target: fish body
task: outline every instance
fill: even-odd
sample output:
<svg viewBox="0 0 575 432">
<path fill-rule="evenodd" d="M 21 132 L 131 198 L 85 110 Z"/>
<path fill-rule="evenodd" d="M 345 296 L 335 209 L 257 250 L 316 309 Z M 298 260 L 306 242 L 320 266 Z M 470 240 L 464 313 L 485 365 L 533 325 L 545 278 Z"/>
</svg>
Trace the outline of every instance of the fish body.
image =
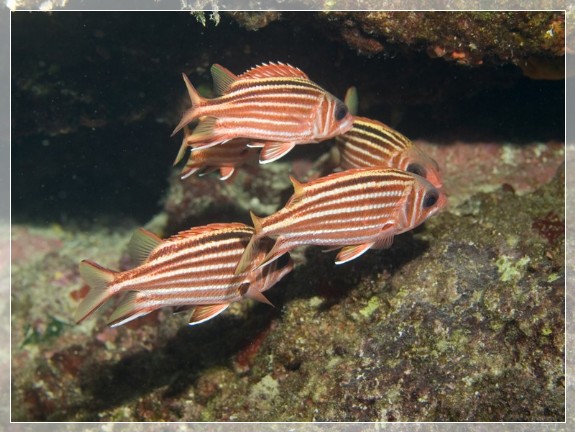
<svg viewBox="0 0 575 432">
<path fill-rule="evenodd" d="M 246 146 L 251 141 L 241 138 L 232 140 L 224 145 L 220 145 L 204 148 L 188 144 L 187 139 L 190 135 L 189 127 L 185 126 L 184 131 L 185 135 L 182 146 L 184 150 L 189 146 L 193 148 L 181 174 L 181 178 L 184 179 L 196 173 L 205 174 L 215 170 L 220 170 L 220 180 L 230 180 L 236 171 L 236 168 L 244 164 L 247 160 L 256 150 Z M 180 155 L 175 163 L 181 159 Z"/>
<path fill-rule="evenodd" d="M 442 188 L 442 183 L 437 162 L 414 145 L 412 141 L 405 136 L 384 123 L 364 117 L 356 116 L 358 104 L 358 97 L 356 88 L 351 86 L 346 93 L 345 102 L 350 112 L 354 115 L 352 128 L 344 134 L 335 137 L 339 158 L 339 165 L 342 170 L 357 168 L 378 167 L 384 167 L 395 168 L 414 173 L 424 177 L 437 188 Z"/>
<path fill-rule="evenodd" d="M 185 75 L 183 75 L 193 106 L 184 114 L 174 133 L 193 121 L 200 120 L 187 142 L 198 147 L 207 147 L 225 143 L 236 138 L 250 139 L 252 147 L 261 148 L 260 163 L 268 163 L 283 157 L 297 144 L 316 143 L 344 133 L 352 127 L 352 117 L 344 103 L 312 81 L 299 69 L 282 63 L 258 65 L 238 77 L 220 65 L 213 65 L 211 69 L 216 97 L 211 100 L 201 97 Z"/>
<path fill-rule="evenodd" d="M 367 118 L 355 116 L 352 129 L 345 133 L 335 138 L 339 154 L 341 169 L 345 170 L 354 168 L 383 167 L 395 168 L 414 173 L 424 177 L 436 187 L 441 188 L 442 182 L 439 172 L 439 168 L 436 162 L 412 143 L 408 138 L 381 122 Z"/>
<path fill-rule="evenodd" d="M 259 241 L 267 237 L 276 239 L 274 246 L 259 265 L 272 262 L 283 254 L 300 245 L 313 245 L 328 246 L 333 249 L 343 247 L 336 259 L 336 264 L 341 264 L 359 256 L 369 249 L 385 248 L 391 246 L 394 236 L 416 227 L 446 204 L 446 196 L 421 176 L 401 170 L 386 168 L 363 168 L 344 171 L 303 184 L 292 179 L 294 186 L 294 193 L 283 209 L 265 218 L 259 218 L 252 214 L 255 228 L 255 233 L 238 266 L 237 271 L 242 271 L 249 266 L 258 248 Z"/>
<path fill-rule="evenodd" d="M 219 314 L 233 302 L 246 297 L 269 303 L 262 293 L 291 271 L 293 265 L 290 258 L 276 266 L 254 270 L 236 274 L 234 269 L 253 233 L 252 228 L 240 223 L 212 224 L 183 231 L 163 241 L 143 228 L 135 232 L 129 246 L 131 254 L 141 265 L 123 272 L 114 272 L 87 260 L 80 262 L 80 274 L 92 289 L 77 309 L 75 316 L 76 321 L 81 322 L 111 298 L 121 294 L 126 294 L 109 319 L 109 325 L 117 326 L 166 306 L 172 306 L 181 309 L 193 309 L 189 324 L 199 324 Z M 256 261 L 262 258 L 269 249 L 269 242 L 262 250 L 256 253 Z"/>
</svg>

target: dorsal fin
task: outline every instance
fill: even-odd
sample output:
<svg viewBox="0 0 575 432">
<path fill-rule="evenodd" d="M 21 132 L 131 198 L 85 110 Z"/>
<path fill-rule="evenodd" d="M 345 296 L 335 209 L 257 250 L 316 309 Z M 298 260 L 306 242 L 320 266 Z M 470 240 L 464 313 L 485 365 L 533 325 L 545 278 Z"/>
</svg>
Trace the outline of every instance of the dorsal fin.
<svg viewBox="0 0 575 432">
<path fill-rule="evenodd" d="M 292 176 L 290 174 L 290 177 L 289 177 L 294 189 L 294 193 L 293 194 L 285 205 L 285 207 L 297 204 L 301 199 L 305 197 L 304 186 L 305 188 L 304 184 L 299 181 Z"/>
<path fill-rule="evenodd" d="M 153 250 L 164 241 L 154 234 L 142 228 L 140 228 L 135 231 L 129 243 L 128 248 L 132 260 L 138 265 L 143 264 L 149 256 Z"/>
<path fill-rule="evenodd" d="M 218 64 L 214 64 L 210 69 L 213 81 L 214 89 L 216 96 L 220 96 L 224 94 L 229 88 L 238 78 L 238 77 L 227 69 L 222 66 Z"/>
<path fill-rule="evenodd" d="M 305 73 L 298 68 L 290 65 L 279 62 L 277 63 L 270 62 L 269 64 L 264 63 L 264 64 L 253 67 L 237 78 L 241 79 L 246 78 L 259 78 L 282 77 L 296 77 L 305 79 L 309 79 Z"/>
<path fill-rule="evenodd" d="M 179 232 L 173 236 L 166 240 L 170 241 L 182 239 L 212 231 L 224 229 L 233 229 L 237 228 L 250 229 L 246 224 L 240 223 L 235 222 L 233 223 L 214 223 L 203 226 L 190 228 L 190 229 Z"/>
</svg>

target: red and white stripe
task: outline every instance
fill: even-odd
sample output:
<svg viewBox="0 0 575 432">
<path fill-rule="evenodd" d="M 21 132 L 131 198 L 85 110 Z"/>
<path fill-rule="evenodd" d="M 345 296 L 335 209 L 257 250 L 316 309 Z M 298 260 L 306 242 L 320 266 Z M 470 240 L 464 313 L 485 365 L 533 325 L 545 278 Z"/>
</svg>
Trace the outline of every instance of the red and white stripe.
<svg viewBox="0 0 575 432">
<path fill-rule="evenodd" d="M 156 309 L 167 306 L 184 307 L 223 305 L 219 310 L 223 310 L 229 303 L 240 300 L 249 292 L 262 297 L 260 293 L 270 288 L 291 270 L 293 264 L 289 260 L 281 266 L 253 270 L 253 266 L 245 272 L 240 274 L 235 273 L 236 266 L 254 232 L 252 228 L 240 223 L 213 224 L 181 232 L 159 244 L 142 264 L 133 269 L 115 274 L 112 281 L 107 285 L 105 294 L 92 310 L 80 306 L 79 320 L 83 319 L 99 306 L 113 296 L 123 293 L 128 293 L 110 317 L 109 323 L 115 326 L 123 324 Z M 266 243 L 256 256 L 261 260 L 269 249 L 270 243 Z"/>
<path fill-rule="evenodd" d="M 352 129 L 347 132 L 335 138 L 340 157 L 340 165 L 343 170 L 358 168 L 375 167 L 379 166 L 411 171 L 422 175 L 436 187 L 441 188 L 442 184 L 437 163 L 418 148 L 408 138 L 381 122 L 363 117 L 355 116 Z M 414 167 L 416 163 L 420 167 Z"/>
<path fill-rule="evenodd" d="M 247 138 L 257 143 L 288 143 L 299 144 L 319 142 L 328 139 L 345 132 L 352 127 L 352 117 L 347 111 L 344 103 L 307 78 L 301 71 L 288 65 L 272 65 L 259 66 L 237 77 L 230 73 L 224 75 L 231 81 L 224 84 L 220 82 L 222 75 L 220 66 L 216 66 L 220 72 L 214 74 L 214 84 L 220 96 L 213 99 L 205 99 L 195 95 L 195 89 L 187 82 L 188 88 L 198 102 L 187 112 L 174 132 L 197 119 L 201 121 L 190 138 L 190 142 L 200 146 L 211 146 L 237 138 Z M 337 118 L 336 113 L 342 109 L 346 110 L 345 116 Z"/>
<path fill-rule="evenodd" d="M 364 168 L 344 171 L 304 184 L 294 183 L 295 192 L 284 208 L 265 218 L 254 218 L 256 233 L 240 262 L 237 270 L 242 270 L 248 262 L 248 257 L 252 255 L 252 248 L 264 237 L 276 238 L 276 243 L 262 263 L 270 262 L 299 245 L 346 246 L 363 245 L 367 248 L 376 248 L 387 247 L 395 235 L 414 228 L 440 209 L 446 202 L 445 196 L 425 179 L 417 175 L 396 169 L 382 168 Z"/>
</svg>

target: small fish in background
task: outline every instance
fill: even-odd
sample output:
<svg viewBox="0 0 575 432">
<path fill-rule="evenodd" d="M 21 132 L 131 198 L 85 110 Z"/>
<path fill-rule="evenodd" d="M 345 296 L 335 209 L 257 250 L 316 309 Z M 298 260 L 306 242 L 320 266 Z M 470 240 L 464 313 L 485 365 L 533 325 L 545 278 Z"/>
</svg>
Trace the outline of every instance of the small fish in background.
<svg viewBox="0 0 575 432">
<path fill-rule="evenodd" d="M 200 176 L 216 170 L 220 170 L 220 180 L 231 180 L 233 176 L 236 172 L 236 168 L 244 164 L 256 151 L 247 145 L 251 140 L 240 138 L 232 140 L 224 145 L 219 145 L 206 148 L 198 147 L 188 144 L 188 139 L 191 133 L 189 127 L 185 125 L 184 130 L 184 137 L 180 153 L 179 153 L 174 165 L 178 163 L 183 157 L 187 148 L 192 146 L 192 150 L 181 174 L 181 179 L 185 179 L 194 174 L 199 172 Z"/>
<path fill-rule="evenodd" d="M 265 218 L 260 218 L 251 213 L 256 233 L 250 241 L 236 271 L 242 272 L 252 264 L 259 248 L 259 242 L 267 237 L 276 239 L 274 246 L 256 268 L 260 268 L 300 245 L 314 245 L 327 246 L 333 249 L 343 247 L 336 257 L 336 264 L 341 264 L 358 257 L 370 249 L 379 249 L 391 246 L 394 236 L 417 227 L 446 204 L 446 198 L 444 194 L 421 176 L 396 169 L 382 168 L 362 168 L 340 172 L 303 184 L 292 178 L 294 193 L 283 209 Z"/>
<path fill-rule="evenodd" d="M 254 232 L 252 228 L 240 223 L 206 225 L 181 232 L 165 240 L 143 229 L 136 230 L 128 247 L 132 256 L 139 265 L 131 270 L 118 272 L 106 269 L 93 262 L 85 260 L 79 264 L 80 274 L 92 289 L 74 313 L 76 322 L 81 322 L 114 296 L 124 294 L 123 298 L 107 322 L 112 326 L 119 326 L 162 307 L 171 306 L 181 310 L 193 309 L 189 324 L 197 324 L 207 321 L 225 310 L 230 304 L 245 297 L 271 304 L 262 293 L 270 288 L 292 270 L 293 264 L 289 256 L 282 262 L 268 268 L 254 269 L 259 260 L 263 258 L 270 249 L 272 242 L 262 245 L 262 249 L 254 254 L 254 263 L 247 272 L 235 274 L 236 266 Z"/>
<path fill-rule="evenodd" d="M 238 76 L 219 65 L 214 64 L 211 69 L 216 97 L 212 99 L 201 97 L 184 73 L 183 77 L 193 106 L 185 113 L 172 135 L 190 123 L 199 120 L 198 124 L 188 138 L 188 144 L 199 148 L 225 144 L 229 141 L 238 138 L 251 139 L 251 147 L 261 148 L 260 163 L 267 163 L 277 160 L 292 150 L 295 145 L 320 142 L 344 133 L 352 127 L 352 118 L 345 104 L 308 78 L 306 74 L 296 67 L 281 63 L 271 63 L 257 66 Z"/>
<path fill-rule="evenodd" d="M 338 160 L 340 168 L 344 170 L 356 168 L 377 167 L 377 166 L 401 169 L 421 176 L 425 178 L 438 188 L 442 188 L 442 183 L 437 162 L 414 145 L 407 137 L 385 124 L 368 118 L 355 116 L 357 109 L 357 90 L 353 87 L 347 90 L 345 102 L 350 112 L 354 114 L 354 120 L 352 129 L 342 135 L 336 137 L 335 139 L 339 156 L 334 157 Z"/>
</svg>

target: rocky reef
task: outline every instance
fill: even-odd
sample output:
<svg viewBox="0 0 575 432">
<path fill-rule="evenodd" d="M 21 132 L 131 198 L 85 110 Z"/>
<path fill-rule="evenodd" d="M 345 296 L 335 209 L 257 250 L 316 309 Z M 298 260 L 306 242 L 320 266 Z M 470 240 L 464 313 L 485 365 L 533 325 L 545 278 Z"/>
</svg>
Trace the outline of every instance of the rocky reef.
<svg viewBox="0 0 575 432">
<path fill-rule="evenodd" d="M 565 415 L 564 314 L 565 257 L 564 80 L 544 63 L 537 74 L 528 73 L 521 62 L 535 58 L 562 59 L 564 15 L 558 12 L 508 13 L 275 13 L 220 13 L 218 25 L 207 19 L 204 26 L 188 13 L 16 14 L 13 18 L 13 78 L 12 377 L 12 421 L 562 421 Z M 339 97 L 350 84 L 359 87 L 361 114 L 393 125 L 439 162 L 450 206 L 414 231 L 397 237 L 391 249 L 369 252 L 346 265 L 334 266 L 334 254 L 312 247 L 295 251 L 296 270 L 268 292 L 274 307 L 249 301 L 234 304 L 222 315 L 200 326 L 187 327 L 186 316 L 165 309 L 118 328 L 105 326 L 112 304 L 81 325 L 72 323 L 73 312 L 88 290 L 77 270 L 79 259 L 87 258 L 117 270 L 131 267 L 125 248 L 132 231 L 143 224 L 164 237 L 187 227 L 213 222 L 249 221 L 248 210 L 267 215 L 282 205 L 292 192 L 288 173 L 303 181 L 321 176 L 329 166 L 330 142 L 300 147 L 278 162 L 265 166 L 249 162 L 231 182 L 221 182 L 215 174 L 179 180 L 180 167 L 171 167 L 182 137 L 168 138 L 188 100 L 179 74 L 183 71 L 206 94 L 212 89 L 208 66 L 217 62 L 238 73 L 265 60 L 291 62 Z"/>
</svg>

